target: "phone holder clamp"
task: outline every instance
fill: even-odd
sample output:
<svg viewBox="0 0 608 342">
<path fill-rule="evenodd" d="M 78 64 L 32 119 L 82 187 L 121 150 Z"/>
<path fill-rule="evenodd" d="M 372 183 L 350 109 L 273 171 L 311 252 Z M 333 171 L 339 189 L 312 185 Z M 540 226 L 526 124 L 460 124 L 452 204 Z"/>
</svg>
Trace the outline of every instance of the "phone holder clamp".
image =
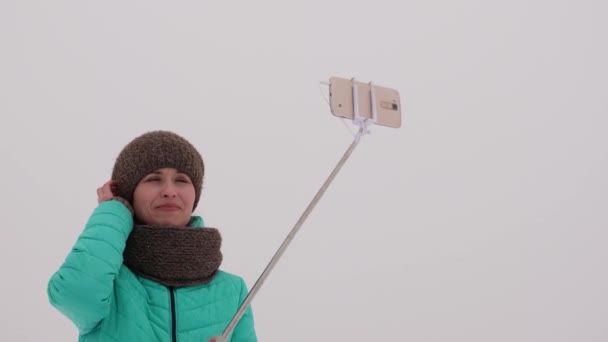
<svg viewBox="0 0 608 342">
<path fill-rule="evenodd" d="M 354 77 L 352 79 L 353 105 L 354 115 L 353 120 L 353 124 L 359 127 L 359 132 L 356 137 L 358 141 L 362 135 L 371 134 L 370 127 L 376 123 L 377 119 L 376 96 L 375 87 L 373 83 L 369 82 L 370 86 L 371 100 L 371 118 L 363 118 L 360 114 L 358 96 L 358 87 Z"/>
</svg>

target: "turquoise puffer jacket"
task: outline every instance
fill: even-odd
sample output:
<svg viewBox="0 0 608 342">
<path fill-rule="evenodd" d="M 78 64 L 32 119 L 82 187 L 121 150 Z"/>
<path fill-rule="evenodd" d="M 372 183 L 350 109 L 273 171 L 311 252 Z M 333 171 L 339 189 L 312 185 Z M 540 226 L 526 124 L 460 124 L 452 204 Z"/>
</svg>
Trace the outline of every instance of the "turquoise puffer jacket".
<svg viewBox="0 0 608 342">
<path fill-rule="evenodd" d="M 129 210 L 118 201 L 108 201 L 100 204 L 94 211 L 73 248 L 58 271 L 52 276 L 48 284 L 48 296 L 51 304 L 72 321 L 79 330 L 79 342 L 205 342 L 210 338 L 221 334 L 247 295 L 247 288 L 242 278 L 219 270 L 212 281 L 206 284 L 189 287 L 171 288 L 138 276 L 123 265 L 123 253 L 127 239 L 133 227 L 133 219 Z M 248 308 L 230 338 L 231 342 L 257 342 L 251 306 Z M 203 219 L 195 216 L 193 226 L 203 226 Z"/>
</svg>

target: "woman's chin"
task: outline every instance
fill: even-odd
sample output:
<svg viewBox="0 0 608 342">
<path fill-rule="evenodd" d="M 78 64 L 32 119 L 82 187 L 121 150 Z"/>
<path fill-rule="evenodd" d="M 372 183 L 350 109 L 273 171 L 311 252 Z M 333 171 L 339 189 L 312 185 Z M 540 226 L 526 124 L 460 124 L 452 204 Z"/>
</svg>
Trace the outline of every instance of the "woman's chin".
<svg viewBox="0 0 608 342">
<path fill-rule="evenodd" d="M 181 227 L 186 226 L 189 221 L 189 218 L 187 219 L 179 217 L 156 217 L 151 219 L 146 223 L 153 225 L 166 226 L 170 226 Z"/>
</svg>

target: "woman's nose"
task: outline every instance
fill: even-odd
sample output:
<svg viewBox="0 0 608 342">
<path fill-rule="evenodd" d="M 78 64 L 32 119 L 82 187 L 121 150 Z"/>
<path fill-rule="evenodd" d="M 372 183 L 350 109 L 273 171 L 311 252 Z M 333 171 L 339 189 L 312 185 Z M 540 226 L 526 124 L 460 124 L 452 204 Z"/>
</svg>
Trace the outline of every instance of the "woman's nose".
<svg viewBox="0 0 608 342">
<path fill-rule="evenodd" d="M 161 191 L 161 197 L 166 198 L 171 198 L 176 197 L 176 193 L 175 188 L 171 183 L 166 183 L 163 187 Z"/>
</svg>

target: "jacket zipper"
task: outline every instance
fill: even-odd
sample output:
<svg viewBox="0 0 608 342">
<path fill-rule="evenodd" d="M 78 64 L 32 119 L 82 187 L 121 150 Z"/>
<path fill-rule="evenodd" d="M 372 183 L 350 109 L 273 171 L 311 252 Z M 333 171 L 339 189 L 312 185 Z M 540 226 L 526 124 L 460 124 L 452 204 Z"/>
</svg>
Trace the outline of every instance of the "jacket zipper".
<svg viewBox="0 0 608 342">
<path fill-rule="evenodd" d="M 171 303 L 171 322 L 172 322 L 171 326 L 172 336 L 172 340 L 173 342 L 177 342 L 176 322 L 175 301 L 175 288 L 171 286 L 172 287 L 169 287 Z"/>
</svg>

